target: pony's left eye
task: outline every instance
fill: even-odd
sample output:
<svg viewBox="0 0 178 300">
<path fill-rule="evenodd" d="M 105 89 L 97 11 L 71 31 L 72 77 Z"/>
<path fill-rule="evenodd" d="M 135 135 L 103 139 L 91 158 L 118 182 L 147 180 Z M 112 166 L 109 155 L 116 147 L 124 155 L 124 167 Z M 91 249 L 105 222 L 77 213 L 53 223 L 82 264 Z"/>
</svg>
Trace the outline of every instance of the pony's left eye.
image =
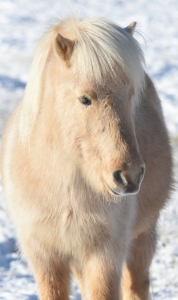
<svg viewBox="0 0 178 300">
<path fill-rule="evenodd" d="M 90 104 L 92 103 L 91 99 L 84 95 L 85 96 L 81 96 L 78 98 L 81 103 L 86 106 L 92 105 Z"/>
</svg>

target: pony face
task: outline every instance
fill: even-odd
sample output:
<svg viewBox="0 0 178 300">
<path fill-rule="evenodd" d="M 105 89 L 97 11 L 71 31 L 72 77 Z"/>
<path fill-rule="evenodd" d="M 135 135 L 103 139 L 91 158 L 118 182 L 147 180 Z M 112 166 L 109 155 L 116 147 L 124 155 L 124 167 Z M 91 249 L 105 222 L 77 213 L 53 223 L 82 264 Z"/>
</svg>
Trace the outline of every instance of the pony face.
<svg viewBox="0 0 178 300">
<path fill-rule="evenodd" d="M 69 156 L 75 157 L 77 166 L 78 166 L 86 182 L 96 191 L 104 194 L 121 195 L 132 194 L 138 192 L 144 175 L 144 164 L 139 152 L 138 146 L 135 133 L 134 118 L 134 113 L 142 80 L 142 69 L 140 66 L 138 49 L 134 43 L 128 32 L 123 33 L 121 29 L 115 28 L 110 24 L 102 23 L 95 26 L 86 24 L 78 25 L 78 32 L 75 37 L 63 27 L 57 28 L 58 33 L 54 45 L 54 51 L 60 59 L 63 69 L 57 76 L 58 80 L 58 95 L 59 110 L 67 122 L 61 131 L 65 133 L 62 138 Z M 126 48 L 127 58 L 124 58 L 123 43 L 128 38 L 128 49 L 132 46 L 138 66 L 134 65 L 134 57 Z M 109 45 L 103 43 L 104 34 L 107 35 Z M 56 75 L 58 72 L 59 67 L 56 66 Z M 117 38 L 113 38 L 115 32 Z M 109 36 L 108 34 L 109 29 L 111 31 Z M 116 50 L 120 51 L 119 56 Z M 135 76 L 132 74 L 135 70 Z M 93 35 L 89 36 L 92 31 Z M 137 78 L 138 82 L 134 79 Z"/>
<path fill-rule="evenodd" d="M 79 169 L 85 181 L 96 191 L 103 194 L 120 195 L 126 195 L 138 192 L 144 173 L 144 164 L 139 152 L 138 146 L 135 133 L 134 120 L 134 112 L 132 108 L 133 88 L 129 81 L 118 78 L 118 83 L 112 82 L 105 82 L 99 86 L 90 82 L 81 82 L 77 84 L 67 83 L 65 87 L 61 87 L 62 92 L 57 101 L 57 110 L 60 115 L 60 131 L 65 151 L 68 155 L 69 159 L 73 160 L 76 165 Z"/>
<path fill-rule="evenodd" d="M 102 19 L 79 20 L 74 18 L 64 21 L 43 37 L 38 47 L 25 95 L 21 112 L 21 123 L 20 134 L 24 140 L 29 137 L 33 127 L 40 115 L 43 122 L 52 123 L 55 116 L 60 142 L 60 146 L 67 157 L 80 172 L 85 181 L 96 191 L 104 194 L 121 195 L 137 193 L 144 174 L 144 165 L 140 155 L 136 138 L 134 124 L 134 113 L 139 101 L 140 94 L 143 84 L 144 72 L 142 66 L 143 60 L 142 53 L 138 45 L 131 35 L 132 30 L 125 30 L 114 24 Z M 54 128 L 48 130 L 50 140 Z M 46 116 L 42 116 L 42 110 L 46 112 Z"/>
</svg>

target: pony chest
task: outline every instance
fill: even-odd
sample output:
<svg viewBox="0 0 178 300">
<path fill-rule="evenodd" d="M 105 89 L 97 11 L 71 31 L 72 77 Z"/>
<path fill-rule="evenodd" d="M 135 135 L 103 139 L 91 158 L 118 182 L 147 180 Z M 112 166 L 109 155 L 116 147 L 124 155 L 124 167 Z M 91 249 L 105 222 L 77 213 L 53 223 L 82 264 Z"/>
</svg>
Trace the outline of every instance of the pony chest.
<svg viewBox="0 0 178 300">
<path fill-rule="evenodd" d="M 63 212 L 61 219 L 61 224 L 60 229 L 63 240 L 67 240 L 67 244 L 69 243 L 71 248 L 81 247 L 81 245 L 95 245 L 100 238 L 106 239 L 109 235 L 109 224 L 106 215 L 99 214 L 98 212 L 88 212 L 80 210 L 75 210 L 69 205 Z"/>
</svg>

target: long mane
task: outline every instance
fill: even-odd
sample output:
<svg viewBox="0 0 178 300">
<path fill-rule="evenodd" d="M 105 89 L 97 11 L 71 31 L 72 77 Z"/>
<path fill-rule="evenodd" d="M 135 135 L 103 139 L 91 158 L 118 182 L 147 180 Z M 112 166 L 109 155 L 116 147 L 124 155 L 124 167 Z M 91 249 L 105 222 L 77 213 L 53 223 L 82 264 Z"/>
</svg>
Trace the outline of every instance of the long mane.
<svg viewBox="0 0 178 300">
<path fill-rule="evenodd" d="M 49 30 L 39 41 L 37 45 L 33 61 L 32 62 L 27 84 L 24 95 L 20 107 L 19 124 L 20 140 L 25 143 L 28 140 L 34 126 L 39 109 L 40 104 L 43 97 L 43 85 L 45 73 L 45 67 L 47 63 L 52 47 L 52 42 L 56 33 L 52 30 Z"/>
<path fill-rule="evenodd" d="M 89 18 L 82 20 L 76 18 L 72 18 L 65 21 L 63 27 L 68 27 L 72 31 L 73 31 L 77 41 L 74 54 L 72 58 L 73 62 L 76 66 L 82 77 L 86 77 L 92 80 L 93 79 L 97 82 L 102 81 L 104 76 L 109 73 L 114 79 L 115 75 L 115 66 L 119 65 L 121 70 L 126 73 L 136 90 L 142 88 L 144 77 L 144 70 L 143 72 L 144 58 L 143 53 L 137 42 L 126 30 L 111 22 L 103 18 Z"/>
<path fill-rule="evenodd" d="M 95 80 L 98 84 L 103 80 L 103 76 L 112 76 L 116 81 L 115 66 L 120 65 L 120 70 L 126 74 L 133 85 L 135 93 L 135 99 L 136 105 L 139 101 L 139 94 L 142 90 L 144 86 L 144 57 L 142 51 L 137 42 L 128 32 L 114 23 L 103 18 L 92 18 L 80 19 L 74 16 L 64 19 L 51 29 L 42 37 L 37 46 L 31 68 L 28 81 L 23 99 L 21 104 L 20 117 L 20 137 L 21 141 L 26 141 L 31 133 L 33 127 L 35 123 L 36 119 L 43 96 L 43 85 L 45 73 L 45 68 L 52 50 L 52 46 L 57 33 L 55 28 L 62 28 L 75 36 L 75 45 L 71 60 L 73 67 L 78 71 L 78 75 L 82 78 L 86 78 L 90 80 Z"/>
</svg>

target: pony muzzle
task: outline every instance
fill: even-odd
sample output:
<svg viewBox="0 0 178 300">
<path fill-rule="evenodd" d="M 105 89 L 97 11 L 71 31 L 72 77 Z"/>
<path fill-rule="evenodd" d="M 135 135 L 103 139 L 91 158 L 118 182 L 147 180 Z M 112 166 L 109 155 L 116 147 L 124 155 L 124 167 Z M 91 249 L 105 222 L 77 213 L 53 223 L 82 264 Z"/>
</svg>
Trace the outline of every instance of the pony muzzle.
<svg viewBox="0 0 178 300">
<path fill-rule="evenodd" d="M 135 171 L 133 176 L 133 170 L 121 171 L 123 170 L 116 170 L 112 173 L 113 179 L 113 184 L 108 186 L 110 190 L 110 193 L 116 195 L 121 195 L 136 194 L 139 192 L 141 184 L 143 180 L 145 172 L 145 167 L 143 164 L 136 173 Z"/>
</svg>

